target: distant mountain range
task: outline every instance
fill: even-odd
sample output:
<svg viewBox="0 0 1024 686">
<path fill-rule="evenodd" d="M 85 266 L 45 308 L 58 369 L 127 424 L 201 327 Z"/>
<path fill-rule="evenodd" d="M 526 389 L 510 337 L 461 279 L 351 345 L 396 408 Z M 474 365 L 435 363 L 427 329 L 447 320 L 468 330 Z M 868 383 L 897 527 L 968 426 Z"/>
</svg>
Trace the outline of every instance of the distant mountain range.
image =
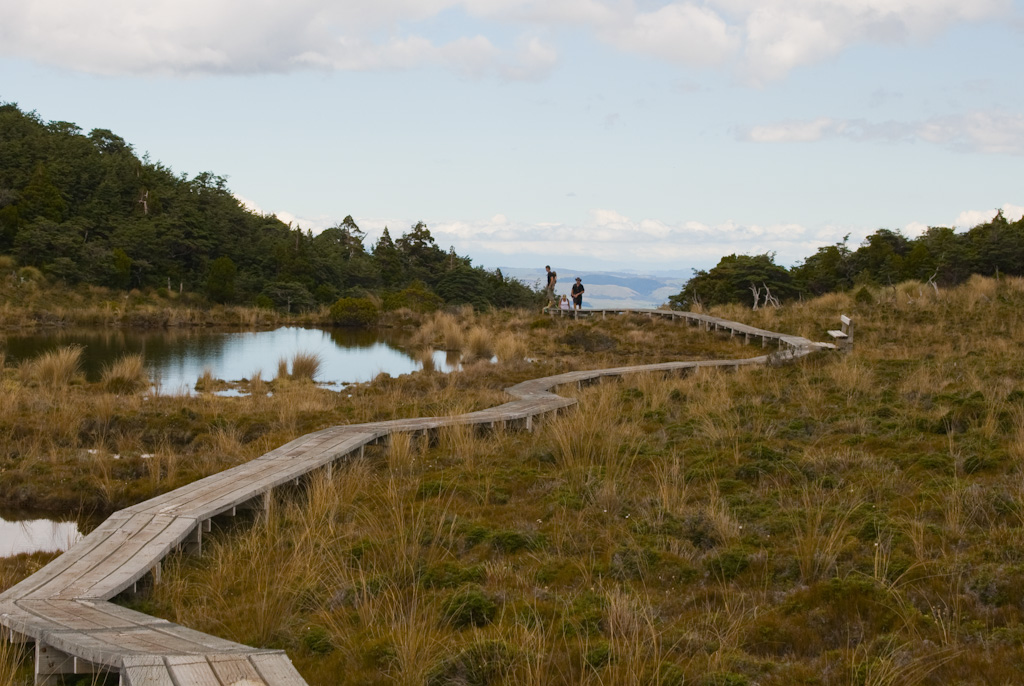
<svg viewBox="0 0 1024 686">
<path fill-rule="evenodd" d="M 568 295 L 576 277 L 580 277 L 585 288 L 584 307 L 601 308 L 655 308 L 667 303 L 669 296 L 678 294 L 689 277 L 669 276 L 615 272 L 583 271 L 565 267 L 552 266 L 558 277 L 555 293 Z M 501 267 L 503 275 L 516 278 L 529 285 L 539 284 L 543 286 L 546 280 L 545 269 Z"/>
</svg>

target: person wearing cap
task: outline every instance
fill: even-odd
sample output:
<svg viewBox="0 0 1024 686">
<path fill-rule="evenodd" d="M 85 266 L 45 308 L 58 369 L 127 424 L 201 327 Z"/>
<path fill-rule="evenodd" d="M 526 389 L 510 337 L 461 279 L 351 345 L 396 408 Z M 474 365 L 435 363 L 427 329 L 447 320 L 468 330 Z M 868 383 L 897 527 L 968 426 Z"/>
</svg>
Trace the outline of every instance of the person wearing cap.
<svg viewBox="0 0 1024 686">
<path fill-rule="evenodd" d="M 576 277 L 574 285 L 572 286 L 571 293 L 574 309 L 582 309 L 582 298 L 585 290 L 580 277 Z"/>
</svg>

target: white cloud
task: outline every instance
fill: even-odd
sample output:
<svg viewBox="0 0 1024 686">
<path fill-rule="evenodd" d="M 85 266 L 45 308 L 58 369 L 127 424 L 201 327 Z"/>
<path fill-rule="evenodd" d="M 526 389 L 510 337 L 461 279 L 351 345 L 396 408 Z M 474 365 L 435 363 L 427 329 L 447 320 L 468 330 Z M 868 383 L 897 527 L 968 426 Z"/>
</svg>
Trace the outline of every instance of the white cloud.
<svg viewBox="0 0 1024 686">
<path fill-rule="evenodd" d="M 711 4 L 736 20 L 744 35 L 744 69 L 753 81 L 758 82 L 779 78 L 795 67 L 816 63 L 829 58 L 854 45 L 865 43 L 900 43 L 931 38 L 942 30 L 959 23 L 984 20 L 1011 14 L 1014 10 L 1012 0 L 884 0 L 709 0 Z"/>
<path fill-rule="evenodd" d="M 546 73 L 557 59 L 555 50 L 536 39 L 526 39 L 518 50 L 502 51 L 486 36 L 473 32 L 440 43 L 416 29 L 419 22 L 460 4 L 455 0 L 384 0 L 336 3 L 325 0 L 269 1 L 256 5 L 240 0 L 161 0 L 145 3 L 117 0 L 85 4 L 67 0 L 51 0 L 37 3 L 5 3 L 4 20 L 0 24 L 0 55 L 24 57 L 57 66 L 107 75 L 183 75 L 221 73 L 243 74 L 284 72 L 307 68 L 345 70 L 405 69 L 434 64 L 470 75 L 496 74 L 509 79 L 536 78 Z"/>
<path fill-rule="evenodd" d="M 906 237 L 915 238 L 921 236 L 929 229 L 928 225 L 918 222 L 909 222 L 904 228 L 902 232 Z"/>
<path fill-rule="evenodd" d="M 454 246 L 458 254 L 468 254 L 489 263 L 522 266 L 533 263 L 542 264 L 558 261 L 582 266 L 597 263 L 625 268 L 667 269 L 714 266 L 722 256 L 733 253 L 746 254 L 775 253 L 779 264 L 793 264 L 814 253 L 819 247 L 835 243 L 848 233 L 858 241 L 873 230 L 826 226 L 813 230 L 797 224 L 760 224 L 746 225 L 729 222 L 712 225 L 696 221 L 670 223 L 651 218 L 633 219 L 611 209 L 595 209 L 590 214 L 590 220 L 581 224 L 531 224 L 519 223 L 502 216 L 501 221 L 455 222 L 436 222 L 428 225 L 439 247 Z"/>
<path fill-rule="evenodd" d="M 821 118 L 810 121 L 798 122 L 790 122 L 779 124 L 753 127 L 741 137 L 754 142 L 764 143 L 801 142 L 817 141 L 837 129 L 837 122 L 829 118 Z"/>
<path fill-rule="evenodd" d="M 311 230 L 315 235 L 339 222 L 328 215 L 313 217 L 302 217 L 287 211 L 268 212 L 255 202 L 238 194 L 233 195 L 239 203 L 248 210 L 259 215 L 273 215 L 283 222 L 297 228 L 304 230 Z"/>
<path fill-rule="evenodd" d="M 736 28 L 730 27 L 720 15 L 705 7 L 699 7 L 690 3 L 671 3 L 651 12 L 638 12 L 614 24 L 603 26 L 598 30 L 598 36 L 621 49 L 629 51 L 649 54 L 668 61 L 694 65 L 718 65 L 737 52 L 741 40 Z"/>
<path fill-rule="evenodd" d="M 991 153 L 1024 154 L 1024 115 L 997 111 L 995 112 L 974 112 L 961 116 L 937 118 L 922 125 L 919 134 L 922 139 L 956 148 Z"/>
<path fill-rule="evenodd" d="M 831 138 L 843 138 L 859 141 L 919 141 L 941 145 L 959 151 L 1019 155 L 1024 154 L 1024 115 L 1002 111 L 977 111 L 961 115 L 940 117 L 918 122 L 889 122 L 873 123 L 859 119 L 841 120 L 826 118 L 755 126 L 737 132 L 738 139 L 761 143 L 811 142 Z"/>
<path fill-rule="evenodd" d="M 970 210 L 962 212 L 953 220 L 952 226 L 958 228 L 972 228 L 980 224 L 986 223 L 992 220 L 996 215 L 998 210 L 1002 210 L 1004 217 L 1009 221 L 1014 222 L 1020 220 L 1024 215 L 1024 207 L 1006 203 L 1001 208 L 988 210 Z"/>
<path fill-rule="evenodd" d="M 433 63 L 468 75 L 518 79 L 542 78 L 557 62 L 557 46 L 540 41 L 555 26 L 578 29 L 618 49 L 690 66 L 734 65 L 757 83 L 782 77 L 794 68 L 818 62 L 862 43 L 897 43 L 925 39 L 959 23 L 1015 17 L 1013 0 L 666 0 L 655 4 L 633 0 L 319 0 L 268 0 L 255 4 L 239 0 L 155 0 L 144 3 L 123 0 L 83 3 L 75 0 L 5 1 L 0 26 L 0 53 L 82 71 L 105 74 L 166 75 L 285 72 L 303 68 L 351 70 L 406 69 Z M 431 34 L 442 12 L 456 35 L 441 41 Z M 522 32 L 518 46 L 500 47 L 509 28 Z"/>
</svg>

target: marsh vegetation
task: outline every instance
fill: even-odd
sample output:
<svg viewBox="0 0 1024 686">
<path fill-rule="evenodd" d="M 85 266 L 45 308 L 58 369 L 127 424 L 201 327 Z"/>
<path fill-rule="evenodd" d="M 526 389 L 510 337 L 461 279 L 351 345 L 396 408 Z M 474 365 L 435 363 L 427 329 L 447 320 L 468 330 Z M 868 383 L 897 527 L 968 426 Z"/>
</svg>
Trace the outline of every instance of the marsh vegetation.
<svg viewBox="0 0 1024 686">
<path fill-rule="evenodd" d="M 299 491 L 280 495 L 267 517 L 246 528 L 216 532 L 202 558 L 171 557 L 153 594 L 130 601 L 144 611 L 249 645 L 285 648 L 310 684 L 1012 684 L 1024 667 L 1024 469 L 1024 280 L 976 278 L 954 289 L 937 291 L 917 284 L 832 295 L 774 310 L 716 309 L 712 314 L 821 341 L 842 312 L 854 316 L 857 342 L 852 354 L 821 353 L 789 366 L 701 372 L 681 378 L 643 373 L 576 391 L 579 407 L 544 423 L 534 433 L 445 430 L 430 445 L 400 437 Z M 487 315 L 420 317 L 420 345 L 469 345 L 476 326 L 499 364 L 467 365 L 463 372 L 375 380 L 346 399 L 296 379 L 283 380 L 272 398 L 146 398 L 70 382 L 79 404 L 65 405 L 16 370 L 5 370 L 3 383 L 21 422 L 49 412 L 16 437 L 4 470 L 70 469 L 100 433 L 81 434 L 108 405 L 107 414 L 137 416 L 140 426 L 192 412 L 193 439 L 164 449 L 175 456 L 180 483 L 241 461 L 317 427 L 395 417 L 454 414 L 504 401 L 500 389 L 520 380 L 574 369 L 678 359 L 749 356 L 760 351 L 682 325 L 637 318 L 576 322 L 505 312 Z M 169 486 L 144 470 L 114 490 L 125 502 Z M 105 450 L 133 440 L 120 421 L 106 423 Z M 32 566 L 24 560 L 3 568 L 8 584 Z"/>
</svg>

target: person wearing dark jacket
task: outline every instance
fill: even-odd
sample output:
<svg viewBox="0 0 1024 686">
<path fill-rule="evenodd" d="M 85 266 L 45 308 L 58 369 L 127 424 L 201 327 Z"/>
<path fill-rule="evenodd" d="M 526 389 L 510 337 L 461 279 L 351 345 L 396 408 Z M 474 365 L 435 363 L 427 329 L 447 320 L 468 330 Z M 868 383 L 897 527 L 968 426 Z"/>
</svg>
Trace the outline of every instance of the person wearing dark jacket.
<svg viewBox="0 0 1024 686">
<path fill-rule="evenodd" d="M 578 310 L 582 308 L 582 298 L 585 290 L 580 277 L 576 277 L 574 285 L 572 286 L 571 293 L 574 309 Z"/>
</svg>

